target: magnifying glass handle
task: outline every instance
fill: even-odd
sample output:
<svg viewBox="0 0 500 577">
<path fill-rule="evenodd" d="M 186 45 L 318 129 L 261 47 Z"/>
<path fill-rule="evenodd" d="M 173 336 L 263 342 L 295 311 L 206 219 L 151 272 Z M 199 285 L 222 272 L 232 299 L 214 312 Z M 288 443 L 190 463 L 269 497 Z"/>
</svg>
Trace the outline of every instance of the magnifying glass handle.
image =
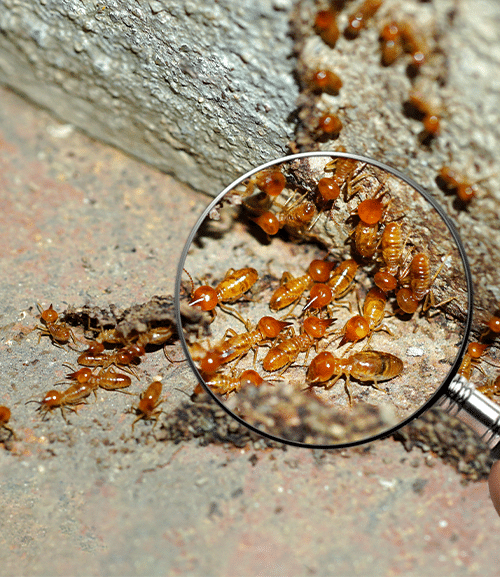
<svg viewBox="0 0 500 577">
<path fill-rule="evenodd" d="M 500 406 L 494 403 L 484 395 L 477 391 L 467 379 L 457 374 L 450 384 L 447 392 L 438 400 L 437 405 L 442 407 L 448 413 L 455 416 L 477 433 L 486 443 L 489 447 L 493 458 L 500 459 Z"/>
</svg>

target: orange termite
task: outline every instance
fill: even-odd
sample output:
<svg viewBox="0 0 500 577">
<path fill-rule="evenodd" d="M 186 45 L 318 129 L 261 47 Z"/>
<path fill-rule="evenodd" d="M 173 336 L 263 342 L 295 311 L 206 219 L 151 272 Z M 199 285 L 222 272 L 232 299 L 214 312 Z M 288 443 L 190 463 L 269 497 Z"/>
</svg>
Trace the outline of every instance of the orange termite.
<svg viewBox="0 0 500 577">
<path fill-rule="evenodd" d="M 381 62 L 383 66 L 389 66 L 395 62 L 403 52 L 402 37 L 397 22 L 393 21 L 385 25 L 380 32 L 381 50 Z"/>
<path fill-rule="evenodd" d="M 138 406 L 133 408 L 137 415 L 131 426 L 133 433 L 134 429 L 135 423 L 142 419 L 147 420 L 155 420 L 152 430 L 154 430 L 162 410 L 157 410 L 160 404 L 164 402 L 163 400 L 159 400 L 162 390 L 162 382 L 155 379 L 140 396 L 140 398 Z"/>
<path fill-rule="evenodd" d="M 13 430 L 8 424 L 11 416 L 11 412 L 9 408 L 5 406 L 0 406 L 0 428 L 2 428 L 8 431 L 13 438 L 16 439 L 16 436 Z"/>
<path fill-rule="evenodd" d="M 399 22 L 400 35 L 404 51 L 410 54 L 412 58 L 411 64 L 414 69 L 417 70 L 426 62 L 428 52 L 428 48 L 423 40 L 415 31 L 412 25 L 406 21 Z"/>
<path fill-rule="evenodd" d="M 292 323 L 278 320 L 268 316 L 265 316 L 260 319 L 255 329 L 246 333 L 234 334 L 230 337 L 224 340 L 218 345 L 207 352 L 200 362 L 200 369 L 202 373 L 209 375 L 215 373 L 221 365 L 243 356 L 252 348 L 277 337 L 280 332 L 291 325 Z"/>
<path fill-rule="evenodd" d="M 96 338 L 96 343 L 121 344 L 128 345 L 132 340 L 144 347 L 148 345 L 162 345 L 171 337 L 172 337 L 175 331 L 172 327 L 155 327 L 139 334 L 130 339 L 125 338 L 125 337 L 120 330 L 116 328 L 103 330 L 100 331 Z"/>
<path fill-rule="evenodd" d="M 271 168 L 270 169 L 264 170 L 256 174 L 249 182 L 246 188 L 245 195 L 251 194 L 255 185 L 263 192 L 270 197 L 277 197 L 284 189 L 286 185 L 286 179 L 279 169 Z"/>
<path fill-rule="evenodd" d="M 39 404 L 38 410 L 45 416 L 50 412 L 58 408 L 61 410 L 61 414 L 66 422 L 68 423 L 67 419 L 64 413 L 64 408 L 68 408 L 74 412 L 77 411 L 67 405 L 74 405 L 81 404 L 85 398 L 89 396 L 93 390 L 92 386 L 86 383 L 78 383 L 61 392 L 55 390 L 51 390 L 47 392 L 42 400 Z M 37 401 L 29 401 L 25 404 L 32 402 L 39 402 Z"/>
<path fill-rule="evenodd" d="M 494 316 L 492 316 L 488 321 L 486 329 L 481 336 L 481 339 L 485 338 L 484 337 L 492 335 L 494 337 L 496 337 L 496 335 L 500 334 L 500 317 Z"/>
<path fill-rule="evenodd" d="M 373 331 L 380 327 L 380 325 L 385 315 L 385 309 L 387 298 L 386 293 L 377 287 L 373 287 L 367 292 L 363 305 L 363 316 L 368 322 L 370 331 Z M 384 330 L 388 332 L 388 328 Z"/>
<path fill-rule="evenodd" d="M 339 157 L 333 159 L 326 164 L 324 168 L 325 172 L 330 171 L 334 171 L 331 177 L 341 190 L 345 186 L 349 187 L 349 184 L 355 173 L 363 168 L 365 164 L 347 157 Z M 342 146 L 340 151 L 345 152 L 345 150 Z"/>
<path fill-rule="evenodd" d="M 477 195 L 477 184 L 487 179 L 481 179 L 473 183 L 466 177 L 454 169 L 448 166 L 443 166 L 438 174 L 437 181 L 440 188 L 446 192 L 452 192 L 457 195 L 458 199 L 464 203 L 470 202 Z"/>
<path fill-rule="evenodd" d="M 104 346 L 100 343 L 93 343 L 77 358 L 77 363 L 86 367 L 101 367 L 106 368 L 112 365 L 120 366 L 133 373 L 129 366 L 139 357 L 145 355 L 146 351 L 142 345 L 134 344 L 116 351 L 108 353 L 104 352 Z"/>
<path fill-rule="evenodd" d="M 382 234 L 380 243 L 381 247 L 382 259 L 385 265 L 384 267 L 384 271 L 394 276 L 396 275 L 400 266 L 404 248 L 404 244 L 401 227 L 401 223 L 391 222 L 385 226 Z"/>
<path fill-rule="evenodd" d="M 368 20 L 373 17 L 380 8 L 382 6 L 383 0 L 365 0 L 354 13 L 349 16 L 348 24 L 344 32 L 345 36 L 350 39 L 356 38 L 364 27 L 365 27 Z"/>
<path fill-rule="evenodd" d="M 467 351 L 462 360 L 461 364 L 457 373 L 463 376 L 470 381 L 471 373 L 474 368 L 478 368 L 484 374 L 482 367 L 480 367 L 481 358 L 485 351 L 488 347 L 488 345 L 477 342 L 471 342 L 468 346 Z"/>
<path fill-rule="evenodd" d="M 253 286 L 258 279 L 258 272 L 254 268 L 248 267 L 239 270 L 229 269 L 224 278 L 215 288 L 205 285 L 199 287 L 192 292 L 192 299 L 189 303 L 189 306 L 196 306 L 200 308 L 204 311 L 210 311 L 214 310 L 218 303 L 223 309 L 222 303 L 232 303 L 237 300 Z"/>
<path fill-rule="evenodd" d="M 349 398 L 349 403 L 352 404 L 352 397 L 349 385 L 350 377 L 365 382 L 372 381 L 378 390 L 378 382 L 389 380 L 399 376 L 404 368 L 403 361 L 397 357 L 389 353 L 377 351 L 360 351 L 346 358 L 338 358 L 329 352 L 322 352 L 314 358 L 309 367 L 306 378 L 310 386 L 323 386 L 330 389 L 343 374 L 346 378 L 345 389 Z"/>
<path fill-rule="evenodd" d="M 310 288 L 313 282 L 325 282 L 330 278 L 330 274 L 335 265 L 331 262 L 320 260 L 315 260 L 310 263 L 307 274 L 297 277 L 292 277 L 287 273 L 283 274 L 281 286 L 276 289 L 270 300 L 269 306 L 271 310 L 280 310 L 288 306 L 298 300 L 306 290 Z"/>
<path fill-rule="evenodd" d="M 397 286 L 397 280 L 395 276 L 385 271 L 378 271 L 374 276 L 374 282 L 376 286 L 386 293 L 394 290 Z"/>
<path fill-rule="evenodd" d="M 67 343 L 71 340 L 76 343 L 72 330 L 65 324 L 67 323 L 58 322 L 59 315 L 53 308 L 52 303 L 49 308 L 44 310 L 38 302 L 37 305 L 41 314 L 41 320 L 45 326 L 37 326 L 36 329 L 40 330 L 38 344 L 42 336 L 47 335 L 50 337 L 53 343 L 59 346 Z"/>
<path fill-rule="evenodd" d="M 314 25 L 316 31 L 320 36 L 324 42 L 333 48 L 338 40 L 340 34 L 336 19 L 337 14 L 334 10 L 330 9 L 328 10 L 321 10 L 316 15 Z"/>
<path fill-rule="evenodd" d="M 119 391 L 128 394 L 128 392 L 123 390 L 131 385 L 131 378 L 127 375 L 118 372 L 111 368 L 102 370 L 97 374 L 93 374 L 90 368 L 85 367 L 67 375 L 67 378 L 75 380 L 79 383 L 86 383 L 95 391 L 98 387 L 107 390 Z"/>
<path fill-rule="evenodd" d="M 433 137 L 438 135 L 440 131 L 440 121 L 438 113 L 436 109 L 424 96 L 420 91 L 412 91 L 409 96 L 407 103 L 411 115 L 418 118 L 422 122 L 424 129 L 424 136 L 429 137 Z"/>
<path fill-rule="evenodd" d="M 310 297 L 303 309 L 304 311 L 310 308 L 318 309 L 328 305 L 330 302 L 343 296 L 349 291 L 354 280 L 358 265 L 353 259 L 348 259 L 339 264 L 331 274 L 330 279 L 326 284 L 324 282 L 314 286 L 311 289 Z"/>
<path fill-rule="evenodd" d="M 362 315 L 355 315 L 348 320 L 342 329 L 343 337 L 339 344 L 339 347 L 350 341 L 351 346 L 368 335 L 370 331 L 369 323 Z"/>
<path fill-rule="evenodd" d="M 342 121 L 334 113 L 328 113 L 321 116 L 318 120 L 317 127 L 317 131 L 319 135 L 328 138 L 334 138 L 338 136 L 343 127 Z"/>
<path fill-rule="evenodd" d="M 403 270 L 402 277 L 402 282 L 407 283 L 406 274 L 409 278 L 409 287 L 405 286 L 397 291 L 396 296 L 398 304 L 403 311 L 410 314 L 415 311 L 421 301 L 423 301 L 423 313 L 432 307 L 439 307 L 451 301 L 454 297 L 444 300 L 437 304 L 434 301 L 434 296 L 432 290 L 432 286 L 444 265 L 445 258 L 432 278 L 431 279 L 430 262 L 428 255 L 424 253 L 418 253 L 413 256 L 407 272 Z"/>
<path fill-rule="evenodd" d="M 336 179 L 331 177 L 324 177 L 319 180 L 317 185 L 320 196 L 326 202 L 334 200 L 338 198 L 340 194 L 340 187 Z"/>
<path fill-rule="evenodd" d="M 342 85 L 342 81 L 338 75 L 329 70 L 322 70 L 322 69 L 314 72 L 310 78 L 309 83 L 312 89 L 318 92 L 324 92 L 331 95 L 337 95 Z"/>
<path fill-rule="evenodd" d="M 205 383 L 218 394 L 225 394 L 227 395 L 232 392 L 236 392 L 248 386 L 258 386 L 262 384 L 263 379 L 256 371 L 249 369 L 242 372 L 237 376 L 232 376 L 225 374 L 216 373 L 215 375 L 208 376 Z"/>
<path fill-rule="evenodd" d="M 286 370 L 297 358 L 300 353 L 304 352 L 309 353 L 310 349 L 314 347 L 316 349 L 319 339 L 323 337 L 329 327 L 334 321 L 334 319 L 321 319 L 313 316 L 305 318 L 301 333 L 288 339 L 282 341 L 277 345 L 270 349 L 263 361 L 263 369 L 270 372 L 282 369 Z"/>
</svg>

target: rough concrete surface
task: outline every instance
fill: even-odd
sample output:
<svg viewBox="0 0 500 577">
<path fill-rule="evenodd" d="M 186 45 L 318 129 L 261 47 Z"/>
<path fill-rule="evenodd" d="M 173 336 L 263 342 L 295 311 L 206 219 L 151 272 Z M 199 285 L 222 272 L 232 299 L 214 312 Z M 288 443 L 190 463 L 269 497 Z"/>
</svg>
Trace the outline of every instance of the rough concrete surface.
<svg viewBox="0 0 500 577">
<path fill-rule="evenodd" d="M 45 422 L 28 399 L 38 399 L 67 373 L 62 361 L 75 363 L 76 353 L 53 346 L 45 336 L 38 342 L 36 301 L 62 311 L 68 304 L 124 307 L 172 291 L 173 275 L 183 239 L 206 203 L 206 198 L 152 169 L 83 136 L 3 89 L 0 114 L 2 227 L 1 402 L 11 407 L 16 441 L 0 453 L 2 529 L 0 540 L 1 574 L 6 575 L 401 575 L 495 575 L 499 560 L 497 533 L 500 523 L 489 500 L 485 481 L 463 485 L 461 476 L 430 453 L 408 452 L 391 438 L 363 448 L 335 452 L 282 448 L 263 448 L 257 442 L 238 449 L 234 445 L 158 442 L 149 432 L 153 424 L 140 422 L 131 434 L 132 415 L 124 413 L 137 399 L 103 390 L 65 424 L 59 413 L 50 414 Z M 140 379 L 130 389 L 138 394 L 155 374 L 164 376 L 167 412 L 186 399 L 175 387 L 191 392 L 195 381 L 183 364 L 168 365 L 160 350 L 149 354 L 139 367 Z M 174 358 L 179 352 L 175 345 L 168 350 Z"/>
<path fill-rule="evenodd" d="M 288 18 L 291 0 L 199 2 L 153 1 L 126 2 L 114 0 L 105 3 L 76 0 L 52 0 L 39 2 L 2 0 L 0 4 L 0 80 L 50 109 L 61 118 L 82 128 L 93 136 L 113 144 L 171 173 L 200 190 L 215 194 L 228 177 L 237 176 L 240 167 L 246 170 L 284 152 L 294 125 L 287 118 L 298 91 L 293 78 L 292 40 L 289 35 Z"/>
</svg>

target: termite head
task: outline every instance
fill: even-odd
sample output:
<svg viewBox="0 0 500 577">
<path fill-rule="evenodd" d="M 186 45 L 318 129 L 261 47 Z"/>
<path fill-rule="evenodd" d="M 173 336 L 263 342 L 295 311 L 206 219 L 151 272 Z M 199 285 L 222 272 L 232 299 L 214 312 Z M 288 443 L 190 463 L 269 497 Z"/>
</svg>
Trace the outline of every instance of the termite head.
<svg viewBox="0 0 500 577">
<path fill-rule="evenodd" d="M 294 323 L 284 321 L 280 321 L 274 318 L 269 316 L 265 316 L 260 319 L 257 326 L 258 328 L 266 338 L 273 338 L 277 337 L 280 332 L 285 328 L 290 326 Z"/>
<path fill-rule="evenodd" d="M 218 299 L 216 290 L 209 286 L 205 285 L 200 287 L 193 291 L 192 300 L 187 304 L 190 306 L 198 306 L 201 310 L 205 311 L 209 311 L 214 309 L 218 303 Z"/>
<path fill-rule="evenodd" d="M 336 319 L 323 319 L 313 316 L 305 318 L 303 325 L 304 330 L 310 337 L 315 338 L 322 338 L 325 334 L 327 329 L 334 323 Z"/>
<path fill-rule="evenodd" d="M 53 323 L 57 321 L 59 314 L 53 309 L 53 305 L 51 304 L 48 309 L 45 310 L 41 309 L 41 320 L 42 320 L 46 323 Z"/>
</svg>

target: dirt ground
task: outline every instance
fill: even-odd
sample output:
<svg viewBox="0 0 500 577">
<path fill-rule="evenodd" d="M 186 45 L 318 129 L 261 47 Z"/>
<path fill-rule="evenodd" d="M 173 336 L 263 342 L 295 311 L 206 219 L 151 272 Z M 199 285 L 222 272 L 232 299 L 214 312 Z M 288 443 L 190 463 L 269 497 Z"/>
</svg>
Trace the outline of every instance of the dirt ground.
<svg viewBox="0 0 500 577">
<path fill-rule="evenodd" d="M 0 127 L 1 276 L 0 291 L 0 403 L 10 407 L 16 440 L 7 441 L 0 453 L 1 494 L 0 575 L 218 575 L 223 576 L 390 575 L 496 575 L 500 560 L 497 533 L 500 522 L 490 502 L 486 481 L 464 483 L 462 476 L 430 451 L 407 450 L 392 438 L 360 448 L 332 451 L 267 446 L 256 439 L 242 447 L 213 440 L 204 445 L 196 438 L 173 443 L 147 422 L 138 422 L 131 432 L 132 414 L 127 413 L 138 397 L 100 390 L 96 398 L 69 415 L 67 424 L 57 411 L 42 419 L 35 402 L 69 371 L 62 363 L 76 364 L 77 352 L 53 346 L 46 335 L 39 340 L 37 303 L 63 311 L 70 305 L 122 309 L 173 292 L 175 270 L 186 236 L 209 199 L 163 174 L 85 136 L 1 88 Z M 196 385 L 186 363 L 168 364 L 160 348 L 146 355 L 129 390 L 137 395 L 158 375 L 164 380 L 164 411 L 173 413 Z M 170 356 L 180 358 L 181 350 L 176 342 L 168 348 Z"/>
</svg>

